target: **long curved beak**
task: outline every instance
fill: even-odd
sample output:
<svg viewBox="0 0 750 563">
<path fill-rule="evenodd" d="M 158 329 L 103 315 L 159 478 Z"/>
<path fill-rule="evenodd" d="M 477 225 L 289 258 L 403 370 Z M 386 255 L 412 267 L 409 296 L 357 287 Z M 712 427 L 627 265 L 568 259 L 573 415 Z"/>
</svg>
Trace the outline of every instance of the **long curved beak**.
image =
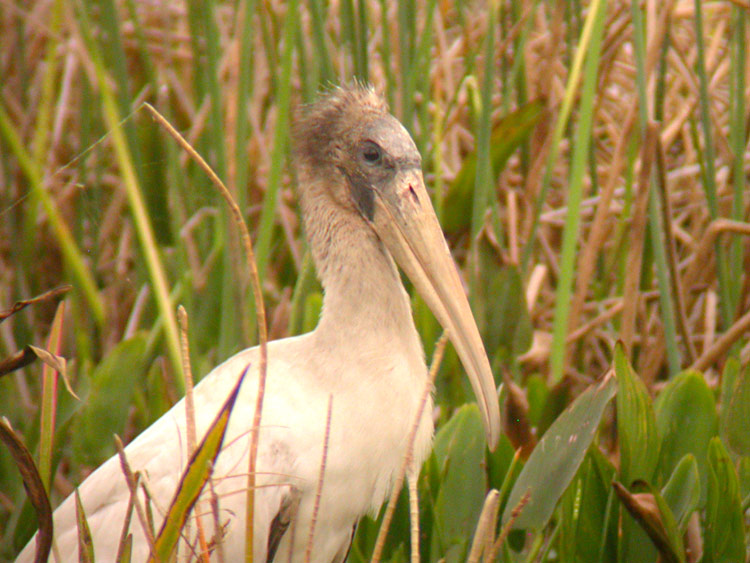
<svg viewBox="0 0 750 563">
<path fill-rule="evenodd" d="M 376 190 L 373 224 L 375 231 L 419 292 L 449 336 L 465 368 L 481 411 L 489 449 L 494 450 L 500 434 L 500 418 L 497 393 L 489 362 L 459 276 L 425 187 L 421 170 L 416 167 L 399 171 L 387 190 Z"/>
</svg>

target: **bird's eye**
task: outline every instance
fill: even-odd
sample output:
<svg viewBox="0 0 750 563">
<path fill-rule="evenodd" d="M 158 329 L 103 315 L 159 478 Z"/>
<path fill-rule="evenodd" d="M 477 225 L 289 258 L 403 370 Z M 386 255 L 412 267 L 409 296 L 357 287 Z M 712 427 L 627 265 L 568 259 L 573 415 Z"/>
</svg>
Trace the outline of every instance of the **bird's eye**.
<svg viewBox="0 0 750 563">
<path fill-rule="evenodd" d="M 381 160 L 382 156 L 382 152 L 381 148 L 372 142 L 367 142 L 364 146 L 361 153 L 364 160 L 368 163 L 373 164 L 377 164 Z"/>
</svg>

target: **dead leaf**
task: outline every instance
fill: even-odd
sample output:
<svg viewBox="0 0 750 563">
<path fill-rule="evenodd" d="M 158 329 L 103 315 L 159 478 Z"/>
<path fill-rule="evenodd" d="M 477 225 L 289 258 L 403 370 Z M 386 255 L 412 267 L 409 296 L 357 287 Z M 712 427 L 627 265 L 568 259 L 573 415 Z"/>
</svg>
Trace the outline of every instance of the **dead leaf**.
<svg viewBox="0 0 750 563">
<path fill-rule="evenodd" d="M 26 346 L 44 363 L 56 371 L 60 374 L 67 390 L 73 397 L 80 401 L 80 399 L 71 387 L 67 372 L 67 360 L 63 357 L 52 353 L 47 350 L 31 345 Z"/>
</svg>

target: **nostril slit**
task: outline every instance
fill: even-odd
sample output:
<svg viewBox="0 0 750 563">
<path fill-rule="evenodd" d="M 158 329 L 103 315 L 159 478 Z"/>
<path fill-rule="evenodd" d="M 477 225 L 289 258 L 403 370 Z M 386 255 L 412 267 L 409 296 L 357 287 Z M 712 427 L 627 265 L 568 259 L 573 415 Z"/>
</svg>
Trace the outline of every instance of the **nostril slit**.
<svg viewBox="0 0 750 563">
<path fill-rule="evenodd" d="M 410 186 L 409 184 L 409 191 L 414 200 L 418 205 L 419 203 L 419 199 L 416 192 L 411 184 Z"/>
</svg>

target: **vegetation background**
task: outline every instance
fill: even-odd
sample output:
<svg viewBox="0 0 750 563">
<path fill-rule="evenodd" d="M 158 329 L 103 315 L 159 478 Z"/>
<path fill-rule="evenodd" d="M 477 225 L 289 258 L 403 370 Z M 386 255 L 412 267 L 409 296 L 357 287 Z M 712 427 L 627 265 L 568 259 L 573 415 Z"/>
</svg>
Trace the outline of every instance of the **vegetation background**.
<svg viewBox="0 0 750 563">
<path fill-rule="evenodd" d="M 176 126 L 227 183 L 251 227 L 272 339 L 311 330 L 322 302 L 300 228 L 287 142 L 293 110 L 333 84 L 361 81 L 374 83 L 418 142 L 436 210 L 463 274 L 502 395 L 507 435 L 492 456 L 484 449 L 478 416 L 459 363 L 449 350 L 436 380 L 436 451 L 421 473 L 421 559 L 465 560 L 473 542 L 486 559 L 493 541 L 504 561 L 655 561 L 714 561 L 743 561 L 747 556 L 750 491 L 750 232 L 746 158 L 748 119 L 747 0 L 544 1 L 320 1 L 2 0 L 0 15 L 0 309 L 67 283 L 73 288 L 63 299 L 44 299 L 0 322 L 0 359 L 37 346 L 67 359 L 65 375 L 78 400 L 50 365 L 38 360 L 0 379 L 0 409 L 33 453 L 55 505 L 94 467 L 114 453 L 112 432 L 129 441 L 184 393 L 174 307 L 181 303 L 188 311 L 190 354 L 197 379 L 233 353 L 257 341 L 253 300 L 235 227 L 210 180 L 153 120 L 142 104 L 149 101 Z M 543 496 L 547 506 L 508 535 L 495 536 L 525 491 L 513 486 L 537 440 L 578 437 L 588 393 L 560 417 L 566 405 L 610 370 L 619 340 L 616 409 L 605 406 L 615 391 L 606 381 L 596 389 L 590 435 L 580 448 L 556 447 L 557 457 L 529 457 L 523 477 L 533 483 L 529 510 Z M 37 526 L 15 465 L 6 449 L 0 449 L 0 559 L 13 557 Z M 408 560 L 409 514 L 402 498 L 383 554 L 394 561 Z M 415 315 L 429 358 L 440 329 L 424 305 L 415 297 Z M 350 560 L 369 559 L 378 525 L 366 520 L 359 529 Z M 493 487 L 504 516 L 474 536 L 484 498 Z M 614 480 L 641 496 L 629 497 L 611 485 Z M 641 515 L 633 521 L 624 507 L 631 500 Z"/>
</svg>

